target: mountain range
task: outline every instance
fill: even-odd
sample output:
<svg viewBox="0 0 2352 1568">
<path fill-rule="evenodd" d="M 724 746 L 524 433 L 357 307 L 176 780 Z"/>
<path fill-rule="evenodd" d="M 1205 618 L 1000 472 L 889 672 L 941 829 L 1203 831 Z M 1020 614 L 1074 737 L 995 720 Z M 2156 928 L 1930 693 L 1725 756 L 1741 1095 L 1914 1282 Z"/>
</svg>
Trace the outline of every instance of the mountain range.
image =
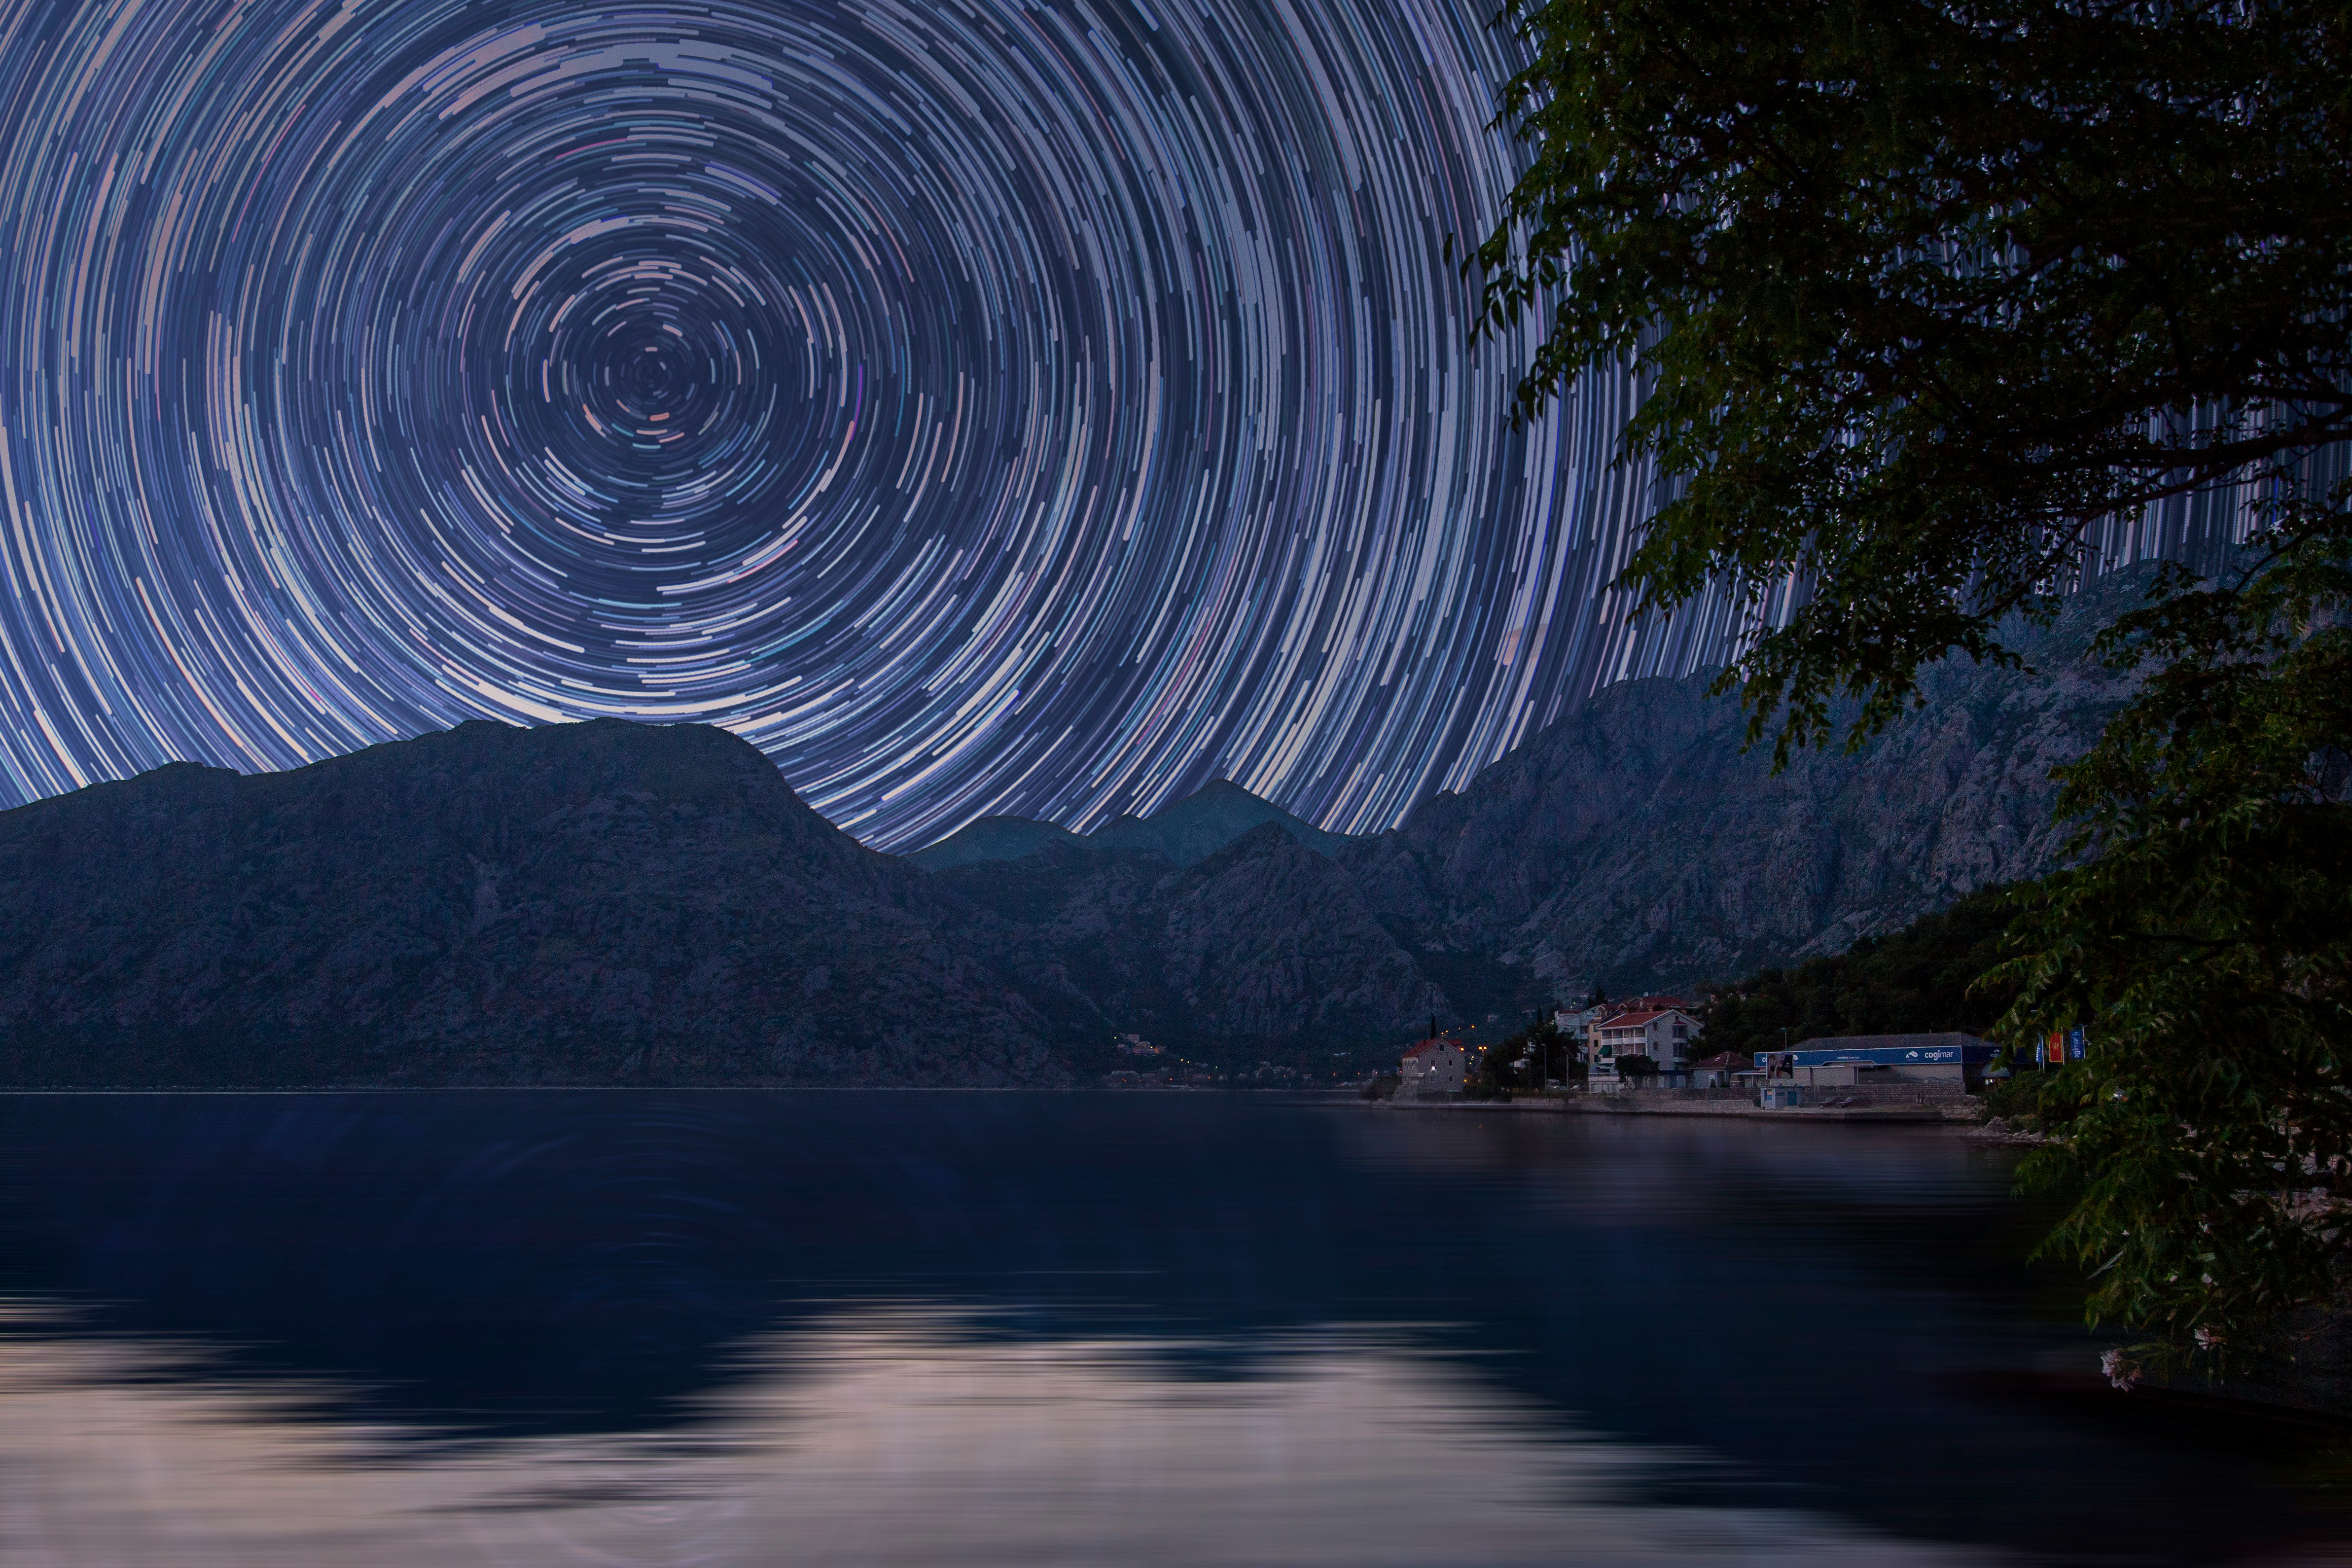
<svg viewBox="0 0 2352 1568">
<path fill-rule="evenodd" d="M 906 858 L 868 850 L 811 811 L 758 751 L 717 729 L 605 721 L 524 729 L 478 722 L 284 773 L 252 776 L 183 763 L 0 814 L 0 1077 L 17 1083 L 577 1082 L 1069 1084 L 1115 1063 L 1112 1037 L 1132 1031 L 1200 1060 L 1304 1059 L 1389 1049 L 1428 1021 L 1498 1021 L 1601 982 L 1613 991 L 1693 985 L 1899 927 L 1974 889 L 2047 869 L 2060 853 L 2048 769 L 2087 746 L 2121 692 L 2082 657 L 2079 624 L 2027 642 L 2027 669 L 1945 666 L 1930 673 L 1918 710 L 1854 752 L 1805 751 L 1782 773 L 1742 743 L 1744 715 L 1702 679 L 1621 683 L 1381 836 L 1327 834 L 1228 782 L 1085 835 L 1014 817 L 986 817 Z"/>
</svg>

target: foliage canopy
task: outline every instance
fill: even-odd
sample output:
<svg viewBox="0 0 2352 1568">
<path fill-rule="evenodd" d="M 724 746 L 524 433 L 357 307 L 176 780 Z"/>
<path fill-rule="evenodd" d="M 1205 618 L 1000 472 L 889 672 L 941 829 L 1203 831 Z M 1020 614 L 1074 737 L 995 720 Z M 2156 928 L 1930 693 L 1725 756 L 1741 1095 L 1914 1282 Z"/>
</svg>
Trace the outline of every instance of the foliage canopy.
<svg viewBox="0 0 2352 1568">
<path fill-rule="evenodd" d="M 2053 1141 L 2028 1159 L 2026 1179 L 2076 1199 L 2053 1240 L 2097 1271 L 2092 1314 L 2158 1329 L 2174 1343 L 2234 1341 L 2297 1304 L 2328 1298 L 2352 1246 L 2343 1198 L 2352 1192 L 2352 627 L 2315 624 L 2323 606 L 2352 604 L 2352 544 L 2326 515 L 2308 508 L 2266 536 L 2267 550 L 2230 583 L 2198 585 L 2179 571 L 2100 639 L 2110 664 L 2144 672 L 2143 690 L 2084 758 L 2062 769 L 2061 812 L 2075 819 L 2084 863 L 2017 891 L 2016 955 L 1995 976 L 2020 992 L 2005 1023 L 2012 1037 L 2095 1018 L 2096 1040 L 2086 1059 L 2032 1085 L 2029 1103 Z"/>
<path fill-rule="evenodd" d="M 2333 0 L 1515 0 L 1504 13 L 1532 57 L 1504 91 L 1503 115 L 1532 153 L 1498 224 L 1467 262 L 1483 274 L 1483 331 L 1537 314 L 1549 331 L 1518 390 L 1528 413 L 1583 366 L 1633 363 L 1645 392 L 1625 440 L 1684 486 L 1655 518 L 1626 574 L 1650 605 L 1677 602 L 1717 575 L 1733 581 L 1753 616 L 1792 576 L 1811 597 L 1782 627 L 1759 631 L 1738 669 L 1759 732 L 1782 710 L 1781 746 L 1824 736 L 1836 696 L 1864 698 L 1856 738 L 1901 711 L 1920 667 L 1954 649 L 2000 658 L 1997 623 L 2014 611 L 2044 617 L 2078 573 L 2098 520 L 2297 458 L 2352 429 L 2352 10 Z"/>
</svg>

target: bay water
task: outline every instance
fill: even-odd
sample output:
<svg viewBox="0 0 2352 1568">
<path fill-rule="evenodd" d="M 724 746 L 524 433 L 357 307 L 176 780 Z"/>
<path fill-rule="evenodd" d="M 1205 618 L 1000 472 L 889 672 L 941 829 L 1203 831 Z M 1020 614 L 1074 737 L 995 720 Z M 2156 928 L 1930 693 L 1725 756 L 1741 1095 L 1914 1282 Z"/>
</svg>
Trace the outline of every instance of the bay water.
<svg viewBox="0 0 2352 1568">
<path fill-rule="evenodd" d="M 459 1091 L 0 1095 L 0 1560 L 14 1568 L 720 1564 L 1256 1564 L 2315 1563 L 2350 1535 L 2294 1442 L 2103 1384 L 2064 1275 L 2023 1265 L 2039 1218 L 2011 1194 L 2011 1157 L 1933 1129 L 1394 1109 L 1270 1096 L 860 1091 Z"/>
</svg>

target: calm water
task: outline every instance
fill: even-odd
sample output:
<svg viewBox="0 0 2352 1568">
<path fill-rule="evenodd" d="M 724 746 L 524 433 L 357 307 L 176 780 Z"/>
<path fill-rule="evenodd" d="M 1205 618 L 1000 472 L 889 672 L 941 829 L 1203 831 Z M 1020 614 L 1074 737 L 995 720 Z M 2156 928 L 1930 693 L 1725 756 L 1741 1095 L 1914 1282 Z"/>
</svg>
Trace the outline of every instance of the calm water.
<svg viewBox="0 0 2352 1568">
<path fill-rule="evenodd" d="M 0 1563 L 47 1565 L 898 1564 L 1349 1564 L 2294 1561 L 2337 1532 L 2319 1500 L 2245 1443 L 2079 1383 L 2100 1349 L 2014 1261 L 2028 1236 L 2000 1159 L 1927 1131 L 1381 1110 L 1202 1096 L 504 1092 L 393 1095 L 0 1097 Z"/>
</svg>

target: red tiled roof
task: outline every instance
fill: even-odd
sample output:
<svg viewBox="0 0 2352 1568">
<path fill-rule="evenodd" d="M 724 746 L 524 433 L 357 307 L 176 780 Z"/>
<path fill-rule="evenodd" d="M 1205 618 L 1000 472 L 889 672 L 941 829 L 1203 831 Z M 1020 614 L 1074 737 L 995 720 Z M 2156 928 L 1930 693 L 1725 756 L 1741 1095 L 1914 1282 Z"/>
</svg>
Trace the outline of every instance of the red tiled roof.
<svg viewBox="0 0 2352 1568">
<path fill-rule="evenodd" d="M 1460 1048 L 1458 1042 L 1448 1039 L 1428 1039 L 1421 1042 L 1408 1048 L 1404 1054 L 1408 1058 L 1444 1049 Z"/>
<path fill-rule="evenodd" d="M 1659 1008 L 1642 1012 L 1624 1014 L 1603 1021 L 1599 1026 L 1602 1028 L 1629 1027 L 1643 1026 L 1663 1016 L 1671 1009 Z"/>
</svg>

